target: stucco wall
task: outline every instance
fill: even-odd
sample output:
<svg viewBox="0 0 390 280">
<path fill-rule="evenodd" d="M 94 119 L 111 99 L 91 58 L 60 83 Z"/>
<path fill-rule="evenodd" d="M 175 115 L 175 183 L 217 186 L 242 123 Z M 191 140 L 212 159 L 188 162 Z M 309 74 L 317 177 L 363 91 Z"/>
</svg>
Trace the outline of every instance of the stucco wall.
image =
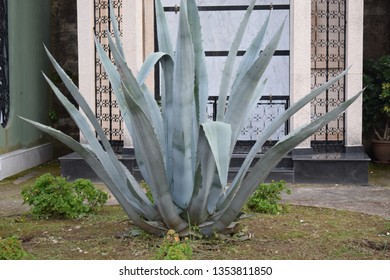
<svg viewBox="0 0 390 280">
<path fill-rule="evenodd" d="M 50 46 L 50 0 L 20 0 L 16 1 L 8 1 L 9 53 L 10 100 L 10 104 L 11 108 L 9 121 L 5 129 L 0 126 L 0 155 L 22 148 L 28 148 L 48 141 L 46 135 L 18 118 L 19 115 L 41 122 L 48 122 L 48 108 L 50 103 L 48 95 L 48 88 L 42 76 L 41 71 L 49 72 L 48 63 L 42 44 L 43 43 Z"/>
</svg>

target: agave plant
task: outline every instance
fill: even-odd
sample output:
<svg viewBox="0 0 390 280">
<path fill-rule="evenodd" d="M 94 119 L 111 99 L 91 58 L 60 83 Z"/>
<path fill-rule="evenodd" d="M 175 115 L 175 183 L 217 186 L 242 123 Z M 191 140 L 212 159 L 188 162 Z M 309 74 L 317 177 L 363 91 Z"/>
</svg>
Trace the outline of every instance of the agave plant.
<svg viewBox="0 0 390 280">
<path fill-rule="evenodd" d="M 263 41 L 270 19 L 271 13 L 257 34 L 244 56 L 234 76 L 232 71 L 238 49 L 256 1 L 252 0 L 240 25 L 231 47 L 225 66 L 219 94 L 217 121 L 209 121 L 206 114 L 208 95 L 208 85 L 204 51 L 202 45 L 200 20 L 195 0 L 182 0 L 180 6 L 180 20 L 176 48 L 172 47 L 165 16 L 160 1 L 155 2 L 159 51 L 147 57 L 136 78 L 126 64 L 115 17 L 111 14 L 114 38 L 109 37 L 109 44 L 115 63 L 111 62 L 100 44 L 96 40 L 96 47 L 114 90 L 125 123 L 133 139 L 136 158 L 143 177 L 149 186 L 153 196 L 153 204 L 148 198 L 139 183 L 117 158 L 93 112 L 88 106 L 78 89 L 48 52 L 49 57 L 59 75 L 84 114 L 72 105 L 49 79 L 45 77 L 54 92 L 76 122 L 89 145 L 81 144 L 59 131 L 31 120 L 25 120 L 61 141 L 80 154 L 112 192 L 135 225 L 148 232 L 159 235 L 164 234 L 169 228 L 181 233 L 191 225 L 197 225 L 201 232 L 206 235 L 222 231 L 233 223 L 245 202 L 286 153 L 341 113 L 359 97 L 360 93 L 342 104 L 337 108 L 307 125 L 290 133 L 269 150 L 249 171 L 252 161 L 267 139 L 296 112 L 346 74 L 346 70 L 333 80 L 306 95 L 303 99 L 295 103 L 276 119 L 258 138 L 232 182 L 228 184 L 228 168 L 239 133 L 263 92 L 266 81 L 263 74 L 274 53 L 284 26 L 284 22 L 268 43 L 262 48 Z M 161 109 L 145 84 L 145 78 L 158 62 L 162 68 Z"/>
</svg>

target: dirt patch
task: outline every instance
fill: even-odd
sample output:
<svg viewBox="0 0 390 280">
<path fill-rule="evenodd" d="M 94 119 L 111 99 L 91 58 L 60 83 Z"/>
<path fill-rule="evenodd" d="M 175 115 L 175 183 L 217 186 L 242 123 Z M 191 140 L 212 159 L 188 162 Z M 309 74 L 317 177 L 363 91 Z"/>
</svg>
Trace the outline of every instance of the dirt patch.
<svg viewBox="0 0 390 280">
<path fill-rule="evenodd" d="M 60 169 L 58 161 L 54 161 L 26 171 L 14 176 L 8 178 L 4 180 L 0 181 L 0 218 L 2 217 L 19 215 L 28 211 L 29 207 L 23 204 L 23 200 L 21 196 L 21 192 L 22 188 L 26 185 L 33 184 L 36 179 L 40 176 L 46 173 L 50 173 L 56 176 L 60 175 Z"/>
<path fill-rule="evenodd" d="M 381 252 L 390 250 L 390 242 L 385 240 L 381 241 L 364 240 L 358 241 L 360 242 L 354 241 L 353 243 L 358 246 L 364 248 L 366 248 L 370 250 L 375 250 Z"/>
<path fill-rule="evenodd" d="M 370 175 L 373 179 L 369 187 L 334 185 L 290 185 L 293 194 L 283 196 L 283 202 L 291 205 L 288 213 L 281 215 L 263 215 L 255 214 L 241 222 L 240 235 L 230 236 L 219 236 L 214 239 L 190 239 L 194 254 L 193 259 L 390 259 L 390 215 L 389 211 L 390 193 L 390 167 L 382 166 L 378 169 L 373 165 Z M 0 182 L 0 238 L 16 235 L 23 241 L 23 247 L 38 259 L 152 259 L 162 240 L 141 232 L 135 236 L 131 233 L 140 232 L 131 223 L 124 212 L 116 203 L 115 199 L 110 199 L 109 205 L 104 207 L 97 215 L 77 220 L 53 220 L 37 221 L 24 214 L 29 208 L 22 204 L 20 193 L 23 186 L 33 183 L 38 176 L 48 172 L 59 176 L 59 163 L 52 163 Z M 32 172 L 38 172 L 31 177 L 27 176 Z M 316 207 L 296 206 L 294 204 L 313 206 Z M 98 188 L 106 188 L 101 183 Z M 23 176 L 23 180 L 16 181 Z"/>
<path fill-rule="evenodd" d="M 207 239 L 200 239 L 190 236 L 190 245 L 193 250 L 193 259 L 251 259 L 255 260 L 266 259 L 390 259 L 390 248 L 386 245 L 390 243 L 389 223 L 379 217 L 353 212 L 313 207 L 291 206 L 289 212 L 282 215 L 267 215 L 253 214 L 250 218 L 240 221 L 240 230 L 233 235 L 220 235 Z M 106 259 L 125 260 L 153 259 L 163 239 L 146 234 L 134 227 L 120 206 L 104 206 L 98 214 L 78 220 L 50 220 L 40 221 L 32 220 L 28 216 L 0 218 L 0 237 L 6 237 L 16 235 L 23 241 L 22 247 L 38 259 Z"/>
<path fill-rule="evenodd" d="M 23 205 L 23 200 L 21 196 L 20 195 L 21 190 L 21 186 L 15 185 L 0 185 L 0 194 L 1 192 L 0 201 L 0 218 L 3 217 L 9 216 L 18 215 L 25 213 L 30 208 L 26 205 Z"/>
</svg>

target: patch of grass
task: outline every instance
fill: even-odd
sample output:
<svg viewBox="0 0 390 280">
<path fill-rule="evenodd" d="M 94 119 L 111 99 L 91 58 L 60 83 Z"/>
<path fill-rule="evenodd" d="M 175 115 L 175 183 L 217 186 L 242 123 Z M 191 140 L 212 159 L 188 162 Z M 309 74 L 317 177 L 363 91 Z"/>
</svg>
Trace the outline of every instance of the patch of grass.
<svg viewBox="0 0 390 280">
<path fill-rule="evenodd" d="M 369 182 L 370 184 L 375 186 L 390 187 L 389 183 L 390 181 L 390 164 L 370 163 L 369 166 Z"/>
<path fill-rule="evenodd" d="M 386 231 L 390 233 L 390 221 L 387 221 L 385 227 L 386 227 Z"/>
<path fill-rule="evenodd" d="M 192 259 L 347 259 L 390 259 L 390 237 L 385 234 L 388 230 L 388 221 L 382 218 L 353 212 L 311 207 L 291 206 L 289 212 L 281 215 L 274 215 L 254 214 L 249 218 L 240 221 L 241 231 L 233 236 L 219 235 L 213 238 L 205 239 L 190 238 L 188 243 L 192 249 Z M 43 221 L 30 219 L 28 216 L 0 218 L 0 237 L 4 239 L 13 236 L 18 236 L 23 248 L 37 259 L 58 259 L 62 260 L 73 259 L 114 259 L 121 260 L 154 259 L 159 249 L 164 243 L 164 239 L 149 235 L 136 228 L 128 219 L 126 214 L 120 207 L 116 206 L 103 206 L 96 214 L 75 220 L 49 220 Z"/>
</svg>

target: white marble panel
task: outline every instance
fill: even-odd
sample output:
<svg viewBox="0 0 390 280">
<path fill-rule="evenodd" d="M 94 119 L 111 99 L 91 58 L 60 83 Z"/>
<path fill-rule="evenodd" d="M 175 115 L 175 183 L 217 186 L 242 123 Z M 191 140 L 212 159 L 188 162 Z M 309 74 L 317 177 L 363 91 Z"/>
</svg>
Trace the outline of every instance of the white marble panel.
<svg viewBox="0 0 390 280">
<path fill-rule="evenodd" d="M 205 51 L 228 51 L 244 15 L 244 11 L 201 11 L 200 15 L 202 30 L 202 37 Z M 268 31 L 266 35 L 265 42 L 269 42 L 270 38 L 274 35 L 284 19 L 287 19 L 282 36 L 277 48 L 279 50 L 289 50 L 289 11 L 287 10 L 278 10 L 273 12 Z M 269 11 L 262 11 L 254 11 L 251 17 L 240 47 L 240 50 L 244 50 L 248 48 L 251 42 L 258 32 L 266 19 L 268 15 Z M 166 15 L 168 23 L 170 27 L 170 35 L 174 47 L 176 44 L 176 40 L 178 28 L 179 13 L 167 12 Z"/>
<path fill-rule="evenodd" d="M 208 6 L 227 5 L 248 5 L 252 1 L 250 0 L 196 0 L 197 5 L 200 6 Z M 285 4 L 289 4 L 291 0 L 257 0 L 255 5 L 270 5 L 271 3 L 274 5 Z M 165 6 L 175 6 L 175 5 L 179 6 L 180 4 L 180 0 L 161 0 L 162 5 Z"/>
<path fill-rule="evenodd" d="M 280 96 L 282 95 L 289 96 L 289 56 L 276 56 L 273 57 L 264 74 L 263 79 L 268 78 L 267 83 L 264 95 Z M 206 59 L 209 83 L 209 96 L 218 96 L 219 92 L 220 83 L 223 69 L 226 57 L 207 57 Z M 234 71 L 237 69 L 242 57 L 237 57 L 235 66 Z"/>
<path fill-rule="evenodd" d="M 21 149 L 8 153 L 0 155 L 0 181 L 6 178 L 14 175 L 31 168 L 52 160 L 53 158 L 53 143 L 50 143 L 25 149 Z"/>
</svg>

